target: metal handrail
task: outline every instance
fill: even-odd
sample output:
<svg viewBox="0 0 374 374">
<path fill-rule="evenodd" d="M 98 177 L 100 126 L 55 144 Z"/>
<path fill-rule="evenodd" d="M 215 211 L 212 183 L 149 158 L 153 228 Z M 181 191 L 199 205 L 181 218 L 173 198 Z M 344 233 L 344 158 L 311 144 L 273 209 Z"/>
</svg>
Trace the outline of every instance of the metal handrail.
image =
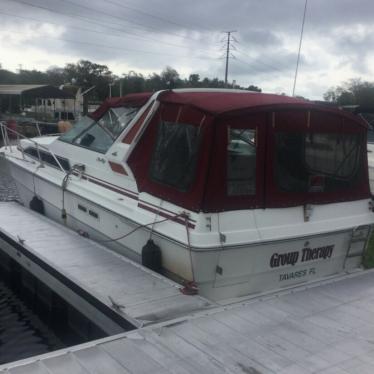
<svg viewBox="0 0 374 374">
<path fill-rule="evenodd" d="M 39 161 L 41 166 L 45 164 L 40 154 L 40 149 L 44 150 L 50 154 L 51 154 L 54 159 L 59 167 L 61 171 L 67 174 L 66 170 L 64 169 L 56 156 L 49 148 L 42 145 L 18 132 L 7 127 L 4 122 L 0 122 L 1 134 L 3 138 L 5 148 L 10 150 L 12 153 L 12 148 L 10 143 L 9 136 L 8 132 L 15 134 L 17 137 L 17 145 L 21 150 L 23 158 L 25 158 L 24 154 L 24 150 L 22 147 L 20 139 L 21 138 L 25 139 L 35 145 Z"/>
</svg>

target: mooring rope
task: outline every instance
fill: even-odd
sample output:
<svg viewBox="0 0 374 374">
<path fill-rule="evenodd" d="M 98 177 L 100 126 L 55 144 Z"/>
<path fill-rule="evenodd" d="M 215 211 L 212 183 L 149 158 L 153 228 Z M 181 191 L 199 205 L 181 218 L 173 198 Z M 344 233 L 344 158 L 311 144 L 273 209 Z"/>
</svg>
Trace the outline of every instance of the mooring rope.
<svg viewBox="0 0 374 374">
<path fill-rule="evenodd" d="M 134 229 L 127 233 L 117 238 L 108 239 L 104 240 L 94 240 L 97 242 L 102 243 L 113 242 L 121 240 L 129 236 L 138 230 L 142 228 L 145 228 L 149 226 L 154 225 L 165 222 L 171 220 L 175 220 L 176 218 L 185 216 L 186 214 L 187 213 L 183 212 L 170 217 L 168 217 L 158 221 L 154 221 L 149 223 L 140 225 Z"/>
<path fill-rule="evenodd" d="M 190 261 L 191 265 L 192 281 L 195 282 L 195 278 L 193 262 L 192 255 L 192 249 L 191 245 L 189 227 L 188 217 L 189 216 L 185 215 L 185 223 L 187 238 L 188 247 L 189 251 Z"/>
</svg>

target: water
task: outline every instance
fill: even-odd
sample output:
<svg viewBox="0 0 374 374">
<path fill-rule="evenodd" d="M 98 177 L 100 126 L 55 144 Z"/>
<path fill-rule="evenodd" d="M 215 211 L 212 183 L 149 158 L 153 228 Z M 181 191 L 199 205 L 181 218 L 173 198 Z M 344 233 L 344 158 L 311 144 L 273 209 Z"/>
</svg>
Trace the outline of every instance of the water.
<svg viewBox="0 0 374 374">
<path fill-rule="evenodd" d="M 14 292 L 9 289 L 1 280 L 0 282 L 0 364 L 6 363 L 63 348 L 64 344 L 59 339 L 39 318 L 36 314 L 23 303 Z"/>
<path fill-rule="evenodd" d="M 0 364 L 17 360 L 32 356 L 49 352 L 64 347 L 64 345 L 60 340 L 18 296 L 0 279 Z M 0 157 L 0 201 L 7 201 L 16 200 L 18 196 L 15 185 L 8 173 L 4 161 Z"/>
<path fill-rule="evenodd" d="M 8 172 L 8 169 L 4 159 L 0 156 L 0 201 L 9 201 L 16 200 L 18 199 L 18 195 L 16 187 L 14 182 L 10 176 Z"/>
<path fill-rule="evenodd" d="M 57 304 L 58 309 L 51 309 L 43 303 L 38 294 L 44 289 L 42 294 L 50 296 L 50 300 L 58 299 L 56 294 L 31 275 L 26 275 L 19 265 L 0 249 L 0 364 L 11 362 L 60 349 L 105 336 L 103 332 L 95 327 L 91 322 L 63 300 L 61 298 Z M 4 160 L 0 156 L 0 201 L 8 201 L 17 200 L 18 196 L 15 184 L 9 175 Z M 25 282 L 22 277 L 26 277 L 26 283 L 35 286 L 31 293 L 22 286 Z M 74 329 L 74 323 L 79 326 L 78 330 Z"/>
</svg>

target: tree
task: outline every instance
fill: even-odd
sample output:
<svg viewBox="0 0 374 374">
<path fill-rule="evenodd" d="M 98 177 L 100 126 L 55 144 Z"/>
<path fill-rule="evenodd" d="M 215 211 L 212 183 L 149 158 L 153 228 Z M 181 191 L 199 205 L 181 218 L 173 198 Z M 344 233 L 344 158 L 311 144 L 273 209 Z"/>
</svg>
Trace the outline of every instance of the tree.
<svg viewBox="0 0 374 374">
<path fill-rule="evenodd" d="M 65 83 L 67 83 L 67 79 L 65 73 L 65 69 L 60 67 L 55 66 L 51 66 L 46 72 L 48 78 L 49 84 L 56 86 L 59 86 Z M 69 82 L 73 84 L 76 82 L 72 81 L 74 82 Z"/>
<path fill-rule="evenodd" d="M 18 75 L 14 73 L 4 69 L 0 69 L 0 84 L 16 84 L 18 81 Z"/>
<path fill-rule="evenodd" d="M 247 89 L 246 87 L 246 90 L 251 91 L 258 92 L 262 92 L 261 88 L 260 88 L 257 86 L 253 85 L 249 85 Z"/>
<path fill-rule="evenodd" d="M 145 90 L 153 92 L 161 90 L 163 88 L 164 88 L 162 79 L 161 78 L 159 74 L 154 73 L 151 75 L 149 75 L 145 82 Z"/>
<path fill-rule="evenodd" d="M 108 96 L 109 92 L 109 84 L 113 83 L 116 77 L 111 72 L 106 65 L 102 65 L 91 62 L 87 60 L 81 60 L 74 64 L 70 63 L 65 66 L 64 71 L 65 77 L 68 82 L 72 82 L 73 81 L 84 90 L 85 90 L 93 86 L 95 86 L 96 99 L 100 100 L 104 100 Z"/>
<path fill-rule="evenodd" d="M 109 96 L 109 83 L 111 87 L 112 96 L 119 96 L 121 91 L 120 87 L 122 84 L 122 95 L 130 93 L 149 91 L 153 92 L 165 89 L 190 87 L 191 88 L 226 88 L 224 81 L 217 78 L 206 78 L 201 79 L 200 75 L 196 73 L 190 74 L 188 78 L 182 79 L 176 69 L 169 66 L 165 67 L 161 74 L 153 73 L 146 77 L 139 73 L 132 71 L 122 75 L 122 78 L 115 76 L 106 65 L 97 64 L 87 60 L 81 60 L 76 63 L 69 63 L 64 67 L 52 66 L 45 72 L 34 70 L 22 70 L 18 73 L 14 73 L 0 68 L 0 84 L 47 84 L 57 86 L 65 85 L 71 88 L 76 87 L 80 87 L 83 91 L 95 85 L 95 90 L 90 92 L 90 99 L 97 101 L 102 101 Z M 230 87 L 232 88 L 262 92 L 258 86 L 251 85 L 247 88 L 234 84 Z"/>
<path fill-rule="evenodd" d="M 170 67 L 171 66 L 168 66 L 162 71 L 161 76 L 161 81 L 163 82 L 164 88 L 175 88 L 181 85 L 181 82 L 179 74 L 175 69 Z"/>
<path fill-rule="evenodd" d="M 324 95 L 324 100 L 335 103 L 339 105 L 351 105 L 370 106 L 374 106 L 374 83 L 360 80 L 362 79 L 352 79 L 349 81 L 344 83 L 340 86 L 334 88 L 330 88 Z"/>
<path fill-rule="evenodd" d="M 127 74 L 123 74 L 124 77 L 120 79 L 120 83 L 117 85 L 122 84 L 122 94 L 124 95 L 129 93 L 146 91 L 145 86 L 145 80 L 142 74 L 139 74 L 132 71 L 131 71 Z"/>
<path fill-rule="evenodd" d="M 200 78 L 199 74 L 190 74 L 189 78 L 188 79 L 188 85 L 191 87 L 199 87 L 200 85 Z"/>
</svg>

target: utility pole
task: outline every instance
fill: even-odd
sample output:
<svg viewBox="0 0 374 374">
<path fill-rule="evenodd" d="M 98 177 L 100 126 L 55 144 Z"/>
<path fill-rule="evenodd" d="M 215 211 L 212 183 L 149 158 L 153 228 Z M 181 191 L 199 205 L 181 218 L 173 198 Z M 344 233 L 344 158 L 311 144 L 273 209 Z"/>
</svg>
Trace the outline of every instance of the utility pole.
<svg viewBox="0 0 374 374">
<path fill-rule="evenodd" d="M 112 98 L 112 86 L 114 86 L 114 83 L 112 82 L 113 83 L 109 83 L 109 98 Z"/>
<path fill-rule="evenodd" d="M 231 30 L 229 31 L 225 31 L 226 35 L 227 33 L 227 38 L 226 55 L 226 59 L 225 76 L 225 85 L 227 88 L 228 73 L 228 69 L 230 53 L 230 52 L 231 34 L 237 31 L 235 30 Z"/>
</svg>

